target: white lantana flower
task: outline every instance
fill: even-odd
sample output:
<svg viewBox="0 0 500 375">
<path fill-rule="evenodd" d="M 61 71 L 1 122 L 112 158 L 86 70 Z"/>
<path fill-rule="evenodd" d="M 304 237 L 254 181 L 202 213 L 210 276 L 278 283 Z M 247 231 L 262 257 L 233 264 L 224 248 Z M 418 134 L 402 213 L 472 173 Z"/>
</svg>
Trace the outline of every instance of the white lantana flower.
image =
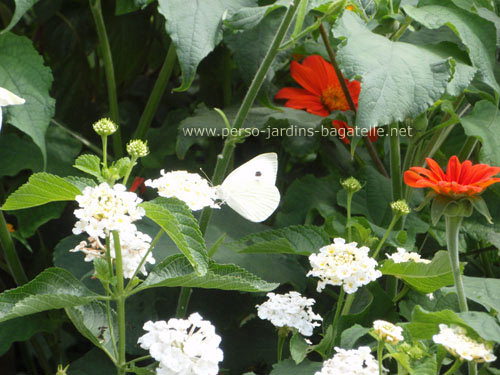
<svg viewBox="0 0 500 375">
<path fill-rule="evenodd" d="M 482 342 L 479 342 L 467 336 L 467 332 L 463 327 L 457 326 L 452 326 L 450 327 L 445 324 L 439 324 L 440 333 L 433 336 L 433 341 L 437 344 L 441 344 L 453 355 L 467 361 L 484 362 L 492 362 L 496 360 L 496 357 L 493 353 L 492 347 Z"/>
<path fill-rule="evenodd" d="M 366 285 L 382 276 L 381 271 L 374 269 L 378 265 L 377 261 L 369 256 L 369 248 L 364 246 L 358 248 L 356 242 L 346 243 L 344 239 L 340 238 L 335 238 L 333 243 L 320 249 L 318 254 L 310 254 L 309 259 L 312 269 L 307 275 L 320 278 L 317 287 L 319 293 L 329 284 L 334 286 L 339 285 L 343 286 L 344 291 L 349 294 L 355 293 L 359 287 Z"/>
<path fill-rule="evenodd" d="M 124 277 L 129 279 L 133 276 L 135 271 L 148 251 L 151 244 L 151 237 L 138 231 L 132 232 L 124 232 L 120 233 L 120 239 L 122 258 L 123 271 Z M 76 252 L 80 251 L 86 254 L 84 261 L 89 262 L 97 258 L 106 257 L 106 246 L 100 241 L 99 237 L 89 237 L 88 241 L 83 241 L 70 252 Z M 155 264 L 155 260 L 151 252 L 138 272 L 147 275 L 145 263 Z M 110 256 L 112 260 L 116 260 L 116 256 L 113 236 L 110 239 Z"/>
<path fill-rule="evenodd" d="M 219 346 L 222 339 L 215 332 L 215 328 L 209 321 L 203 320 L 198 313 L 190 314 L 189 319 L 171 319 L 167 322 L 163 321 L 153 322 L 149 321 L 144 324 L 144 330 L 149 332 L 139 338 L 138 342 L 143 349 L 149 350 L 151 356 L 160 363 L 156 371 L 157 375 L 216 375 L 219 371 L 219 364 L 223 359 L 223 353 Z"/>
<path fill-rule="evenodd" d="M 390 254 L 386 254 L 388 258 L 393 260 L 395 264 L 396 263 L 403 263 L 412 261 L 418 263 L 423 263 L 427 264 L 432 262 L 431 261 L 426 259 L 422 259 L 420 255 L 421 254 L 419 254 L 415 252 L 407 252 L 407 250 L 403 248 L 399 247 L 398 247 L 396 253 Z"/>
<path fill-rule="evenodd" d="M 314 299 L 303 297 L 298 292 L 292 291 L 283 295 L 272 293 L 267 294 L 268 300 L 262 304 L 257 306 L 258 314 L 259 318 L 271 321 L 272 324 L 277 327 L 283 327 L 296 328 L 303 336 L 311 336 L 314 328 L 321 325 L 318 321 L 322 321 L 322 317 L 312 311 L 312 307 L 315 303 Z"/>
<path fill-rule="evenodd" d="M 0 131 L 2 127 L 2 109 L 1 107 L 13 105 L 20 105 L 25 103 L 25 99 L 22 98 L 16 95 L 8 90 L 4 88 L 0 87 Z"/>
<path fill-rule="evenodd" d="M 147 180 L 144 185 L 157 189 L 160 196 L 170 198 L 174 197 L 185 202 L 191 210 L 195 211 L 203 209 L 205 207 L 220 208 L 215 202 L 217 198 L 216 189 L 211 186 L 206 179 L 195 173 L 191 173 L 182 170 L 165 173 L 165 171 L 161 170 L 161 177 L 154 180 Z"/>
<path fill-rule="evenodd" d="M 96 187 L 86 187 L 81 195 L 77 196 L 75 199 L 79 204 L 80 208 L 75 210 L 74 213 L 79 220 L 73 229 L 73 234 L 80 234 L 85 232 L 91 237 L 96 237 L 105 238 L 110 232 L 115 230 L 121 233 L 131 232 L 135 234 L 136 228 L 133 222 L 142 218 L 145 214 L 145 210 L 137 205 L 143 201 L 135 193 L 126 191 L 125 185 L 117 184 L 111 187 L 105 182 Z"/>
<path fill-rule="evenodd" d="M 321 370 L 315 373 L 315 375 L 379 375 L 378 363 L 372 355 L 370 348 L 366 346 L 362 346 L 357 349 L 346 350 L 336 347 L 334 349 L 338 352 L 332 358 L 324 362 Z"/>
<path fill-rule="evenodd" d="M 379 338 L 379 339 L 384 340 L 389 343 L 394 345 L 404 340 L 402 335 L 403 329 L 389 322 L 382 320 L 377 320 L 373 322 L 373 326 L 375 333 Z"/>
</svg>

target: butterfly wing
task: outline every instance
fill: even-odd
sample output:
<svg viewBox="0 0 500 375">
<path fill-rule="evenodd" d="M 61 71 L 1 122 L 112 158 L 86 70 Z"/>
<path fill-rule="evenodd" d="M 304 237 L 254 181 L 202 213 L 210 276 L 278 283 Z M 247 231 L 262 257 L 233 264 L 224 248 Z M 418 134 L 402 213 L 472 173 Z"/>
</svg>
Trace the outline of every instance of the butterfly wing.
<svg viewBox="0 0 500 375">
<path fill-rule="evenodd" d="M 222 184 L 223 187 L 237 186 L 241 185 L 243 181 L 247 181 L 255 177 L 257 179 L 271 185 L 275 185 L 278 166 L 277 153 L 265 153 L 257 156 L 237 168 L 228 175 Z"/>
</svg>

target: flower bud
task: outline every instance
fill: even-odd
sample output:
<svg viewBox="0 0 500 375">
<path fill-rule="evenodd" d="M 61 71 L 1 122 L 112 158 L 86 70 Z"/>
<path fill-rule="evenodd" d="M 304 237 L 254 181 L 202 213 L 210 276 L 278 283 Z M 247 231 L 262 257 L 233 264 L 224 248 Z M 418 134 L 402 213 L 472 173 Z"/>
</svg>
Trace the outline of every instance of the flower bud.
<svg viewBox="0 0 500 375">
<path fill-rule="evenodd" d="M 360 190 L 361 190 L 362 186 L 360 182 L 355 178 L 354 177 L 350 177 L 345 180 L 341 182 L 342 187 L 349 193 L 351 194 L 355 193 Z"/>
<path fill-rule="evenodd" d="M 411 210 L 410 209 L 406 201 L 402 199 L 391 203 L 391 208 L 394 214 L 397 215 L 403 216 L 409 214 Z"/>
<path fill-rule="evenodd" d="M 96 133 L 101 136 L 107 136 L 111 135 L 117 131 L 118 127 L 113 121 L 108 118 L 103 118 L 93 124 L 93 128 Z"/>
<path fill-rule="evenodd" d="M 129 155 L 134 158 L 138 158 L 147 156 L 149 153 L 149 149 L 147 145 L 147 141 L 145 142 L 139 139 L 135 139 L 137 140 L 132 140 L 128 143 L 126 148 Z"/>
</svg>

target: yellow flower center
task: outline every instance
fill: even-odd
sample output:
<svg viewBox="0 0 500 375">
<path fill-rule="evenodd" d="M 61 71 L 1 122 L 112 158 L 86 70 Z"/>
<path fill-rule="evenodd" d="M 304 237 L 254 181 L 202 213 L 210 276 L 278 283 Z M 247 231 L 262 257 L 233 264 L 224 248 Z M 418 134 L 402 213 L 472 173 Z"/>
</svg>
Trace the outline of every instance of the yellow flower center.
<svg viewBox="0 0 500 375">
<path fill-rule="evenodd" d="M 346 111 L 350 109 L 349 105 L 340 85 L 339 87 L 330 86 L 323 90 L 320 98 L 323 105 L 331 112 L 335 110 Z"/>
</svg>

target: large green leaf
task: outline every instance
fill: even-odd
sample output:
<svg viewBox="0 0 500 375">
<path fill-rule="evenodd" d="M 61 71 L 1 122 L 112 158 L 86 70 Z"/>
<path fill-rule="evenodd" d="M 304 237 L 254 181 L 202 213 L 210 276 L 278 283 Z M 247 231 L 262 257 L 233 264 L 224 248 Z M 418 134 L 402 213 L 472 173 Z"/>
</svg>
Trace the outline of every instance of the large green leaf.
<svg viewBox="0 0 500 375">
<path fill-rule="evenodd" d="M 413 262 L 396 263 L 391 259 L 385 260 L 380 270 L 383 274 L 394 276 L 406 282 L 409 286 L 418 291 L 426 294 L 431 293 L 445 286 L 453 285 L 454 281 L 449 259 L 448 255 L 446 251 L 438 251 L 429 264 Z"/>
<path fill-rule="evenodd" d="M 0 33 L 4 33 L 10 30 L 17 24 L 24 14 L 36 4 L 39 0 L 14 0 L 15 2 L 15 11 L 11 20 L 7 27 Z"/>
<path fill-rule="evenodd" d="M 410 117 L 415 117 L 422 113 L 441 97 L 444 93 L 451 77 L 449 61 L 423 47 L 401 42 L 393 42 L 382 36 L 371 32 L 369 28 L 352 12 L 345 12 L 333 29 L 335 37 L 347 39 L 339 46 L 337 59 L 347 78 L 352 79 L 361 77 L 362 87 L 359 99 L 358 114 L 356 120 L 356 126 L 368 129 L 375 126 L 384 125 Z"/>
<path fill-rule="evenodd" d="M 439 0 L 437 1 L 432 1 L 433 5 L 429 5 L 418 8 L 408 5 L 403 7 L 404 11 L 411 17 L 426 27 L 432 29 L 437 29 L 443 26 L 448 26 L 451 30 L 457 34 L 466 47 L 473 65 L 479 69 L 479 75 L 481 79 L 498 93 L 500 92 L 500 87 L 497 82 L 494 74 L 496 43 L 496 29 L 493 23 L 475 14 L 466 11 L 457 7 L 448 0 Z"/>
<path fill-rule="evenodd" d="M 0 296 L 0 322 L 23 316 L 34 314 L 43 311 L 83 305 L 102 298 L 102 297 L 88 289 L 68 271 L 60 268 L 48 268 L 38 275 L 35 279 L 20 287 L 3 292 Z"/>
<path fill-rule="evenodd" d="M 65 309 L 68 316 L 74 325 L 82 335 L 86 337 L 94 345 L 102 350 L 113 360 L 115 360 L 111 336 L 111 331 L 108 320 L 106 305 L 99 301 L 95 301 L 88 304 L 74 307 L 69 307 Z M 116 313 L 112 310 L 111 316 L 114 332 L 118 332 Z"/>
<path fill-rule="evenodd" d="M 9 196 L 1 210 L 15 210 L 33 207 L 56 201 L 69 201 L 74 200 L 77 195 L 81 194 L 80 190 L 72 184 L 60 177 L 46 173 L 36 173 L 31 176 L 28 181 Z"/>
<path fill-rule="evenodd" d="M 79 156 L 75 161 L 74 167 L 84 172 L 100 179 L 101 179 L 101 161 L 99 157 L 95 155 L 89 154 L 85 154 Z"/>
<path fill-rule="evenodd" d="M 476 332 L 484 339 L 489 341 L 500 342 L 500 326 L 498 320 L 494 317 L 487 313 L 483 312 L 470 311 L 466 312 L 459 313 L 460 318 L 471 328 Z"/>
<path fill-rule="evenodd" d="M 225 264 L 220 264 L 210 261 L 206 274 L 202 276 L 198 275 L 184 256 L 180 255 L 173 255 L 162 262 L 151 271 L 146 279 L 139 288 L 140 290 L 155 287 L 176 287 L 180 286 L 212 289 L 235 290 L 250 292 L 261 292 L 270 291 L 276 288 L 279 284 L 273 283 L 269 283 L 241 268 L 235 265 Z"/>
<path fill-rule="evenodd" d="M 482 145 L 480 153 L 480 158 L 482 162 L 492 165 L 500 165 L 500 154 L 498 151 L 500 147 L 500 114 L 497 106 L 486 100 L 481 101 L 476 103 L 471 113 L 467 116 L 461 119 L 461 123 L 467 136 L 477 137 Z"/>
<path fill-rule="evenodd" d="M 207 272 L 208 262 L 207 252 L 204 240 L 198 225 L 198 223 L 184 203 L 176 199 L 158 198 L 152 201 L 140 204 L 146 210 L 146 215 L 163 229 L 175 243 L 179 249 L 187 258 L 198 274 L 202 275 Z"/>
<path fill-rule="evenodd" d="M 222 22 L 223 16 L 226 11 L 233 11 L 246 6 L 251 6 L 255 4 L 255 0 L 215 0 L 211 1 L 199 0 L 193 0 L 189 1 L 181 0 L 158 0 L 159 5 L 158 10 L 166 19 L 166 30 L 176 47 L 177 52 L 182 72 L 182 85 L 177 89 L 183 91 L 189 88 L 194 79 L 198 65 L 222 40 Z"/>
<path fill-rule="evenodd" d="M 61 216 L 66 204 L 62 202 L 53 202 L 48 204 L 12 212 L 12 214 L 16 215 L 18 222 L 18 226 L 17 230 L 23 238 L 29 238 L 34 235 L 37 229 L 46 223 L 53 219 L 57 219 Z"/>
<path fill-rule="evenodd" d="M 287 359 L 274 365 L 272 370 L 271 375 L 313 375 L 320 371 L 322 367 L 322 362 L 314 362 L 306 360 L 297 365 L 295 363 L 292 359 Z"/>
<path fill-rule="evenodd" d="M 0 165 L 0 177 L 7 176 L 14 176 L 23 170 L 28 170 L 37 171 L 43 169 L 43 162 L 40 157 L 40 151 L 28 136 L 21 137 L 13 133 L 3 133 L 0 137 L 0 160 L 2 161 Z"/>
<path fill-rule="evenodd" d="M 320 248 L 329 244 L 330 240 L 327 233 L 320 227 L 309 225 L 296 225 L 283 228 L 248 235 L 236 242 L 229 244 L 235 251 L 243 253 L 287 253 L 304 255 L 308 256 L 312 253 L 316 253 Z"/>
<path fill-rule="evenodd" d="M 55 102 L 49 94 L 53 79 L 50 69 L 45 66 L 42 58 L 33 46 L 32 42 L 27 38 L 9 33 L 0 35 L 0 77 L 0 85 L 26 100 L 25 104 L 17 106 L 8 106 L 6 121 L 30 136 L 42 152 L 44 161 L 46 156 L 45 136 L 50 120 L 54 114 Z"/>
<path fill-rule="evenodd" d="M 467 298 L 472 300 L 484 306 L 489 310 L 500 311 L 500 297 L 499 293 L 500 287 L 500 279 L 473 277 L 464 276 L 464 286 Z"/>
</svg>

